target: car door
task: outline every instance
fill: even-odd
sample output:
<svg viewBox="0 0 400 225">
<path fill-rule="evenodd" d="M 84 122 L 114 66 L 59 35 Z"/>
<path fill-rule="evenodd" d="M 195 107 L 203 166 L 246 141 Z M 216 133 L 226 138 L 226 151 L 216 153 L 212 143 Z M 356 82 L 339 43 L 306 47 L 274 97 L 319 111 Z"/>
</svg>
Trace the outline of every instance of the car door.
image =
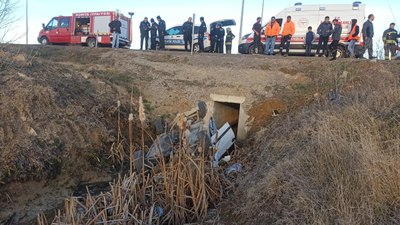
<svg viewBox="0 0 400 225">
<path fill-rule="evenodd" d="M 167 49 L 180 50 L 184 50 L 184 42 L 183 31 L 182 26 L 177 26 L 170 28 L 166 31 L 167 35 L 165 37 L 165 48 Z"/>
<path fill-rule="evenodd" d="M 71 41 L 71 27 L 70 29 L 71 21 L 71 17 L 60 17 L 59 20 L 58 37 L 58 42 L 61 43 L 70 43 Z"/>
<path fill-rule="evenodd" d="M 49 43 L 58 43 L 59 39 L 58 34 L 58 17 L 53 17 L 45 27 L 45 32 L 48 39 Z"/>
<path fill-rule="evenodd" d="M 215 21 L 211 23 L 210 24 L 208 28 L 208 32 L 211 33 L 211 30 L 215 28 L 217 24 L 221 24 L 223 28 L 226 27 L 231 26 L 235 26 L 236 24 L 235 20 L 233 19 L 225 19 L 221 20 Z M 204 44 L 207 49 L 210 47 L 210 37 L 208 37 Z"/>
</svg>

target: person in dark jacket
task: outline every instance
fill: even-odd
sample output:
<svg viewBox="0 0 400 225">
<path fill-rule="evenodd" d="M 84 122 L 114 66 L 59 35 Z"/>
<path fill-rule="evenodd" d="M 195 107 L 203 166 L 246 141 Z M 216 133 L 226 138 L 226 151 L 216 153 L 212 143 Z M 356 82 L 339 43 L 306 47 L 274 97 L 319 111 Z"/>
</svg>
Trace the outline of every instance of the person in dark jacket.
<svg viewBox="0 0 400 225">
<path fill-rule="evenodd" d="M 112 48 L 119 48 L 119 40 L 121 32 L 121 27 L 122 25 L 119 19 L 119 15 L 117 15 L 115 19 L 111 22 L 109 24 L 110 31 L 112 34 Z"/>
<path fill-rule="evenodd" d="M 396 49 L 398 45 L 398 34 L 397 30 L 393 29 L 395 28 L 395 23 L 391 23 L 389 29 L 388 29 L 383 33 L 383 37 L 382 38 L 384 42 L 385 58 L 385 60 L 394 60 L 396 57 Z"/>
<path fill-rule="evenodd" d="M 333 57 L 332 56 L 331 61 L 336 60 L 337 56 L 338 45 L 341 38 L 342 31 L 342 27 L 337 18 L 333 20 L 334 28 L 332 34 L 332 41 L 331 45 L 332 49 L 332 53 Z"/>
<path fill-rule="evenodd" d="M 162 20 L 160 16 L 157 16 L 158 25 L 159 41 L 159 45 L 161 50 L 164 50 L 165 48 L 165 38 L 164 40 L 166 33 L 166 24 L 164 20 Z"/>
<path fill-rule="evenodd" d="M 182 25 L 182 31 L 184 36 L 184 40 L 185 50 L 187 51 L 191 51 L 192 41 L 192 32 L 193 26 L 192 17 L 189 17 L 187 21 Z M 189 43 L 189 47 L 188 49 L 188 45 Z"/>
<path fill-rule="evenodd" d="M 227 32 L 225 42 L 226 52 L 227 54 L 231 54 L 232 44 L 232 42 L 235 37 L 236 36 L 232 33 L 231 28 L 227 28 Z"/>
<path fill-rule="evenodd" d="M 216 24 L 216 25 L 211 27 L 210 30 L 211 28 L 210 37 L 211 41 L 210 50 L 211 53 L 217 53 L 217 46 L 218 34 L 218 30 L 217 26 L 219 24 Z"/>
<path fill-rule="evenodd" d="M 315 34 L 312 30 L 312 28 L 310 25 L 308 28 L 308 32 L 306 33 L 305 42 L 306 52 L 306 56 L 310 56 L 311 55 L 312 45 L 315 39 Z"/>
<path fill-rule="evenodd" d="M 262 28 L 261 21 L 261 17 L 258 17 L 256 23 L 253 24 L 253 28 L 252 29 L 254 33 L 254 37 L 253 42 L 254 48 L 257 49 L 258 54 L 259 53 L 262 53 L 262 49 L 261 34 Z"/>
<path fill-rule="evenodd" d="M 317 34 L 319 35 L 318 47 L 317 48 L 316 56 L 321 57 L 324 55 L 325 56 L 327 56 L 328 52 L 328 44 L 329 38 L 332 33 L 333 29 L 333 27 L 328 16 L 326 16 L 324 22 L 320 24 L 317 30 Z M 320 53 L 321 47 L 323 47 L 322 49 L 322 53 Z"/>
<path fill-rule="evenodd" d="M 157 35 L 158 25 L 152 17 L 151 20 L 151 50 L 156 50 L 156 39 Z"/>
<path fill-rule="evenodd" d="M 359 39 L 360 30 L 358 25 L 357 24 L 357 19 L 352 19 L 352 22 L 350 31 L 348 39 L 349 43 L 348 48 L 349 53 L 350 51 L 350 57 L 354 58 L 355 56 L 355 43 L 360 40 Z"/>
<path fill-rule="evenodd" d="M 198 40 L 199 48 L 200 52 L 203 52 L 204 50 L 204 36 L 207 31 L 207 26 L 204 20 L 204 17 L 200 17 L 200 20 L 201 24 L 198 31 Z"/>
<path fill-rule="evenodd" d="M 224 52 L 224 42 L 225 34 L 225 30 L 223 29 L 221 24 L 218 24 L 217 27 L 217 52 L 221 54 L 225 53 Z"/>
<path fill-rule="evenodd" d="M 140 24 L 139 29 L 140 27 L 141 39 L 140 50 L 143 50 L 143 44 L 145 40 L 145 50 L 148 50 L 148 43 L 150 27 L 151 26 L 149 22 L 147 17 L 145 17 L 143 21 Z"/>
<path fill-rule="evenodd" d="M 373 14 L 371 14 L 368 16 L 368 20 L 363 24 L 362 32 L 364 44 L 364 49 L 365 51 L 368 50 L 368 55 L 369 59 L 373 59 L 377 57 L 373 57 L 373 44 L 374 30 L 374 26 L 372 22 L 373 22 L 375 18 Z"/>
</svg>

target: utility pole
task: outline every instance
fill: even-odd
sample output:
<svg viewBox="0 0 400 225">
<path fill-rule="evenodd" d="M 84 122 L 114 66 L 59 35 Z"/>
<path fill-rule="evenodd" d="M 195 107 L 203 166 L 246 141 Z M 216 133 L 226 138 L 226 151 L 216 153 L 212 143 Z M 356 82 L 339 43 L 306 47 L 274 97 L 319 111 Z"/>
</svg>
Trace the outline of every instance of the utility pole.
<svg viewBox="0 0 400 225">
<path fill-rule="evenodd" d="M 241 17 L 241 21 L 239 35 L 240 41 L 242 37 L 243 20 L 244 12 L 244 8 L 245 0 L 242 0 L 242 4 Z"/>
<path fill-rule="evenodd" d="M 191 51 L 191 55 L 193 55 L 194 51 L 193 46 L 195 45 L 193 44 L 195 29 L 195 20 L 196 22 L 195 17 L 195 13 L 193 13 L 192 21 L 193 23 L 192 30 L 192 34 L 191 47 L 190 45 Z M 186 49 L 186 46 L 185 47 Z"/>
<path fill-rule="evenodd" d="M 29 37 L 28 33 L 29 29 L 28 28 L 28 0 L 26 0 L 26 45 L 28 45 L 28 40 L 29 38 L 28 35 Z"/>
<path fill-rule="evenodd" d="M 264 17 L 264 0 L 262 2 L 262 6 L 261 19 L 261 24 L 263 24 L 264 19 L 263 15 Z"/>
</svg>

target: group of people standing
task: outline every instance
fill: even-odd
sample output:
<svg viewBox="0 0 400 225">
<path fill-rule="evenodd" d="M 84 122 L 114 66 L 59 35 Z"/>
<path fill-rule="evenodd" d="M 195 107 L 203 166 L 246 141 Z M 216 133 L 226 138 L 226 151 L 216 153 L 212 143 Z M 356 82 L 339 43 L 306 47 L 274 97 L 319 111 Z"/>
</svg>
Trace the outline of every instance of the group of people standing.
<svg viewBox="0 0 400 225">
<path fill-rule="evenodd" d="M 164 38 L 166 34 L 166 22 L 159 16 L 156 17 L 157 21 L 157 23 L 152 17 L 149 23 L 147 16 L 146 16 L 142 22 L 141 22 L 139 26 L 140 32 L 140 38 L 141 42 L 140 45 L 140 49 L 143 50 L 143 43 L 145 46 L 145 50 L 148 50 L 149 45 L 148 43 L 150 36 L 151 38 L 151 42 L 150 49 L 152 50 L 156 50 L 156 40 L 157 34 L 158 32 L 159 42 L 159 48 L 164 50 L 165 46 L 165 40 Z"/>
<path fill-rule="evenodd" d="M 329 48 L 328 44 L 330 37 L 332 40 L 331 45 L 331 52 L 332 56 L 331 60 L 336 60 L 340 40 L 341 42 L 342 28 L 342 23 L 336 18 L 331 21 L 329 16 L 326 16 L 324 22 L 321 23 L 317 29 L 317 34 L 319 35 L 316 53 L 315 57 L 327 57 L 329 54 Z M 373 47 L 374 27 L 373 22 L 375 18 L 373 14 L 371 14 L 363 25 L 361 30 L 357 23 L 357 19 L 353 19 L 348 39 L 348 50 L 352 58 L 356 57 L 355 52 L 355 46 L 356 42 L 360 41 L 360 34 L 362 34 L 364 45 L 364 50 L 368 52 L 369 59 L 374 59 L 373 52 Z M 266 25 L 264 33 L 266 38 L 265 51 L 263 52 L 267 55 L 274 55 L 275 43 L 280 32 L 281 28 L 275 17 L 271 17 L 271 22 Z M 394 29 L 395 24 L 391 23 L 389 28 L 384 33 L 382 38 L 384 42 L 385 55 L 385 59 L 395 58 L 396 54 L 396 50 L 398 43 L 399 33 Z M 295 25 L 292 20 L 291 16 L 288 16 L 283 28 L 281 36 L 280 53 L 283 56 L 287 56 L 290 50 L 290 43 L 295 31 Z M 313 32 L 313 28 L 310 25 L 304 39 L 304 43 L 306 50 L 306 56 L 311 56 L 311 52 L 313 44 L 316 38 L 316 34 Z M 261 49 L 262 44 L 261 39 L 262 26 L 260 17 L 258 17 L 257 22 L 253 25 L 254 39 L 254 43 L 255 49 Z"/>
<path fill-rule="evenodd" d="M 152 18 L 150 25 L 146 16 L 139 26 L 141 37 L 140 50 L 148 50 L 148 41 L 150 37 L 151 45 L 150 50 L 156 50 L 157 41 L 156 38 L 159 37 L 159 49 L 162 50 L 166 47 L 165 46 L 166 24 L 164 20 L 163 21 L 159 15 L 157 18 L 158 24 Z M 225 43 L 226 53 L 230 55 L 232 48 L 232 42 L 235 37 L 230 28 L 227 28 L 226 33 L 221 24 L 217 24 L 211 28 L 210 36 L 211 42 L 209 52 L 216 53 L 224 53 L 224 45 Z M 186 51 L 191 51 L 193 36 L 192 38 L 193 28 L 193 18 L 189 16 L 188 20 L 183 23 L 182 28 L 184 46 Z M 200 53 L 205 51 L 204 40 L 209 37 L 205 37 L 208 30 L 205 22 L 204 17 L 200 17 L 201 24 L 198 28 L 198 44 Z"/>
<path fill-rule="evenodd" d="M 329 52 L 328 43 L 332 36 L 331 49 L 332 56 L 331 60 L 336 60 L 337 52 L 342 33 L 342 23 L 336 18 L 331 22 L 329 16 L 326 16 L 324 22 L 321 23 L 317 29 L 317 33 L 319 36 L 316 57 L 328 56 Z M 347 40 L 350 57 L 355 58 L 355 46 L 356 42 L 360 41 L 360 34 L 362 34 L 364 45 L 364 51 L 367 51 L 369 59 L 374 59 L 373 52 L 374 22 L 375 16 L 370 14 L 360 30 L 357 19 L 352 20 L 350 32 Z M 166 22 L 157 16 L 157 22 L 152 18 L 149 22 L 146 16 L 139 26 L 141 37 L 140 49 L 143 50 L 143 43 L 148 51 L 148 41 L 151 36 L 151 44 L 150 49 L 156 50 L 157 41 L 156 39 L 157 35 L 159 39 L 159 50 L 165 49 Z M 210 35 L 211 43 L 209 52 L 216 53 L 224 53 L 224 43 L 227 54 L 231 54 L 232 46 L 232 42 L 235 37 L 230 28 L 225 31 L 219 22 L 215 27 L 211 27 Z M 385 59 L 389 60 L 396 57 L 396 52 L 398 45 L 399 34 L 395 29 L 395 24 L 391 23 L 389 29 L 385 30 L 382 39 L 384 43 Z M 272 17 L 270 22 L 266 25 L 264 33 L 266 38 L 265 51 L 265 55 L 274 55 L 275 44 L 281 28 L 275 17 Z M 290 49 L 291 40 L 295 32 L 295 25 L 291 17 L 288 15 L 281 34 L 280 53 L 283 56 L 288 56 Z M 190 51 L 192 44 L 193 22 L 191 17 L 182 25 L 182 29 L 184 40 L 185 50 Z M 108 25 L 113 36 L 112 47 L 119 48 L 119 36 L 121 33 L 121 23 L 118 16 Z M 254 43 L 255 49 L 262 49 L 262 42 L 261 40 L 263 28 L 261 24 L 261 17 L 258 17 L 252 28 L 254 35 Z M 208 29 L 203 17 L 199 17 L 201 23 L 198 29 L 198 43 L 200 52 L 205 52 L 204 39 Z M 304 38 L 305 40 L 306 56 L 310 56 L 313 43 L 317 37 L 310 25 Z"/>
</svg>

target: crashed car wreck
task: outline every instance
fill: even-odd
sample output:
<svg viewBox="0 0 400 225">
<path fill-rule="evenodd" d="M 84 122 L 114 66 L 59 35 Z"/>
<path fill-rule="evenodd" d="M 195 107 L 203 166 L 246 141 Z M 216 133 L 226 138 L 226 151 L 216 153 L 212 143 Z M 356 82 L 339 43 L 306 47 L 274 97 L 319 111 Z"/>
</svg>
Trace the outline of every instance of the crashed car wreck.
<svg viewBox="0 0 400 225">
<path fill-rule="evenodd" d="M 174 154 L 174 151 L 182 147 L 188 150 L 192 154 L 198 154 L 200 149 L 204 150 L 206 155 L 212 157 L 213 165 L 214 167 L 218 167 L 219 162 L 222 158 L 234 145 L 236 141 L 235 134 L 229 123 L 225 123 L 221 128 L 217 129 L 216 122 L 213 117 L 213 105 L 200 101 L 197 107 L 187 112 L 178 114 L 171 124 L 169 131 L 164 127 L 164 132 L 160 133 L 144 156 L 146 167 L 153 167 L 161 157 L 167 158 Z M 134 153 L 134 155 L 136 168 L 142 168 L 142 160 L 143 154 L 141 150 Z M 160 121 L 155 122 L 160 124 Z"/>
</svg>

